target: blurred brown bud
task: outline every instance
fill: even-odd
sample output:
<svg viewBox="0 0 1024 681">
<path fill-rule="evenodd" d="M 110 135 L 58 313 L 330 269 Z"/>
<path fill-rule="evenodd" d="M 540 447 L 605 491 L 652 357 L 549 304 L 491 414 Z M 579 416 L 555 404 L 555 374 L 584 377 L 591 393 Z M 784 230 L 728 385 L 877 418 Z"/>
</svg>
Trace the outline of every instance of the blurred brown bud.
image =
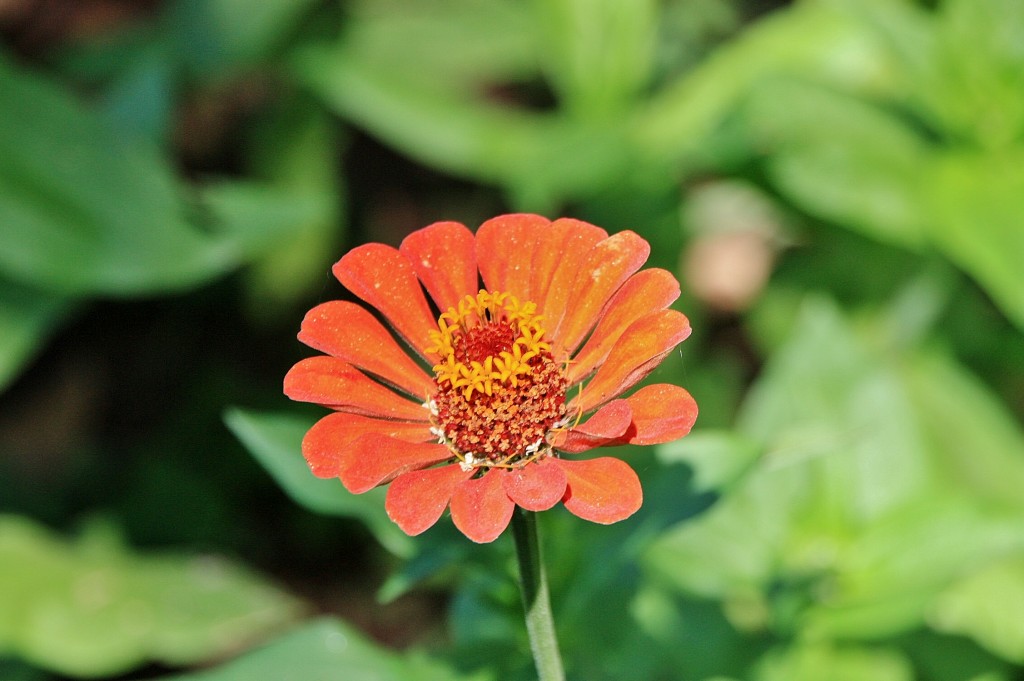
<svg viewBox="0 0 1024 681">
<path fill-rule="evenodd" d="M 771 274 L 782 233 L 779 216 L 771 200 L 752 186 L 735 182 L 717 182 L 696 188 L 689 196 L 683 215 L 684 226 L 694 235 L 681 257 L 681 270 L 689 288 L 695 296 L 711 308 L 724 312 L 739 312 L 748 308 L 759 296 Z"/>
</svg>

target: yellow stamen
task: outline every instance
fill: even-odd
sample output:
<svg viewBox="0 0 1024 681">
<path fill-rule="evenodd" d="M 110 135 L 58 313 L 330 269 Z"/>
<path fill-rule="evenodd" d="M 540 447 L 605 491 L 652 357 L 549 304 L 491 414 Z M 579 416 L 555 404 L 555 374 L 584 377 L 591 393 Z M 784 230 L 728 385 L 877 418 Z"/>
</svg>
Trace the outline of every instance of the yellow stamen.
<svg viewBox="0 0 1024 681">
<path fill-rule="evenodd" d="M 455 389 L 461 389 L 467 401 L 475 392 L 491 395 L 497 382 L 513 386 L 518 386 L 518 377 L 531 371 L 529 361 L 543 351 L 550 351 L 550 344 L 542 340 L 546 332 L 540 324 L 542 317 L 536 314 L 536 304 L 532 302 L 521 303 L 516 297 L 504 292 L 482 290 L 475 296 L 467 296 L 439 316 L 437 331 L 431 332 L 431 345 L 426 350 L 441 359 L 433 368 L 439 384 L 448 383 Z M 505 322 L 519 333 L 509 349 L 479 361 L 470 361 L 468 366 L 455 355 L 456 337 L 477 326 L 491 322 Z"/>
</svg>

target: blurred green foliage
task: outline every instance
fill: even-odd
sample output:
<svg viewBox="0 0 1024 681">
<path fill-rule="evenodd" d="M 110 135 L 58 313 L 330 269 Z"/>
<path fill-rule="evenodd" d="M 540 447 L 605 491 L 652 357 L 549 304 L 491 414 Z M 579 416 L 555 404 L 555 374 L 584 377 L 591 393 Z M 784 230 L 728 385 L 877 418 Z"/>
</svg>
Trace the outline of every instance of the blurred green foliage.
<svg viewBox="0 0 1024 681">
<path fill-rule="evenodd" d="M 256 678 L 290 678 L 300 669 L 301 678 L 313 681 L 340 681 L 344 679 L 386 679 L 416 681 L 483 681 L 489 677 L 481 674 L 467 675 L 457 673 L 447 666 L 419 654 L 407 654 L 403 656 L 382 650 L 368 641 L 354 628 L 337 620 L 321 619 L 312 622 L 282 637 L 266 647 L 213 670 L 180 676 L 168 677 L 168 681 L 244 681 Z"/>
<path fill-rule="evenodd" d="M 373 240 L 395 244 L 408 232 L 438 219 L 478 222 L 509 209 L 571 215 L 617 230 L 634 228 L 654 245 L 651 263 L 678 273 L 695 333 L 654 377 L 687 386 L 702 407 L 694 434 L 653 451 L 623 451 L 644 480 L 645 508 L 627 523 L 597 528 L 555 509 L 542 517 L 556 618 L 570 679 L 1012 681 L 1024 673 L 1024 287 L 1024 6 L 1019 0 L 811 0 L 765 3 L 742 0 L 320 0 L 109 2 L 110 14 L 86 12 L 105 3 L 68 3 L 63 22 L 45 22 L 43 4 L 16 2 L 0 13 L 0 476 L 0 677 L 24 681 L 134 674 L 175 679 L 528 679 L 532 673 L 510 543 L 472 546 L 445 523 L 411 540 L 387 520 L 380 493 L 356 497 L 307 473 L 298 445 L 317 412 L 284 403 L 279 379 L 305 351 L 293 339 L 304 309 L 344 294 L 327 272 L 346 247 Z M 69 534 L 98 512 L 126 531 L 92 523 L 76 541 L 60 539 L 39 520 Z M 406 616 L 396 607 L 440 593 L 445 607 Z M 332 614 L 267 641 L 272 632 L 314 609 Z M 275 587 L 214 553 L 226 553 L 273 576 Z"/>
<path fill-rule="evenodd" d="M 25 519 L 5 515 L 0 521 L 0 576 L 4 585 L 0 600 L 0 649 L 49 668 L 87 677 L 100 677 L 132 667 L 149 658 L 180 665 L 235 651 L 296 619 L 303 609 L 300 601 L 264 583 L 240 567 L 212 557 L 143 557 L 131 555 L 107 527 L 96 524 L 72 546 Z"/>
</svg>

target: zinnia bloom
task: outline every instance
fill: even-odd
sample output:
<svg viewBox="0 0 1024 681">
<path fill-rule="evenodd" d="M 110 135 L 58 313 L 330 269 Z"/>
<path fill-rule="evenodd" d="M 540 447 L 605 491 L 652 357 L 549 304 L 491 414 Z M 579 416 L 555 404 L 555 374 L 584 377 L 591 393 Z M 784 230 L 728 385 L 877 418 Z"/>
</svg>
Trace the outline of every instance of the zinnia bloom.
<svg viewBox="0 0 1024 681">
<path fill-rule="evenodd" d="M 686 435 L 696 419 L 697 407 L 687 390 L 668 384 L 650 385 L 618 399 L 647 375 L 691 332 L 686 316 L 667 307 L 679 296 L 679 284 L 667 270 L 641 268 L 650 253 L 649 243 L 629 230 L 611 236 L 596 226 L 564 217 L 553 222 L 536 215 L 516 214 L 489 219 L 475 235 L 461 223 L 439 222 L 410 234 L 397 249 L 376 242 L 352 249 L 332 269 L 339 282 L 379 314 L 415 354 L 409 354 L 379 320 L 360 304 L 342 301 L 323 302 L 306 314 L 298 339 L 325 354 L 300 361 L 285 376 L 284 391 L 292 399 L 320 404 L 335 411 L 315 424 L 305 436 L 301 449 L 314 475 L 339 479 L 349 491 L 358 494 L 390 482 L 385 504 L 390 518 L 412 536 L 432 527 L 448 507 L 455 526 L 474 542 L 492 542 L 508 525 L 516 505 L 531 511 L 547 510 L 561 501 L 572 514 L 599 523 L 614 523 L 633 514 L 642 504 L 641 484 L 631 467 L 615 457 L 572 459 L 564 457 L 607 445 L 664 443 Z"/>
</svg>

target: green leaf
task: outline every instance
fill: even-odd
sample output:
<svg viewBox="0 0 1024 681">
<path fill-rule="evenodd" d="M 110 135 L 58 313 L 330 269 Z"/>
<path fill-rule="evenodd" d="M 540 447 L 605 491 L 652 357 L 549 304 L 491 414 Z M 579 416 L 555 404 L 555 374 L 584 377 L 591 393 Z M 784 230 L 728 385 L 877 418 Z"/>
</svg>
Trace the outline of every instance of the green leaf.
<svg viewBox="0 0 1024 681">
<path fill-rule="evenodd" d="M 705 156 L 703 146 L 710 135 L 734 109 L 741 97 L 760 79 L 786 74 L 806 78 L 819 78 L 840 85 L 869 90 L 887 85 L 888 76 L 881 52 L 866 33 L 847 17 L 822 3 L 797 3 L 751 24 L 742 34 L 716 50 L 704 62 L 657 93 L 636 119 L 632 131 L 637 145 L 646 155 L 663 160 Z"/>
<path fill-rule="evenodd" d="M 905 630 L 919 623 L 943 590 L 974 567 L 1024 549 L 1024 538 L 1020 531 L 1021 515 L 985 508 L 975 499 L 965 499 L 954 491 L 938 492 L 889 515 L 881 522 L 873 524 L 844 544 L 837 556 L 833 568 L 838 576 L 836 592 L 806 611 L 803 627 L 807 635 L 831 637 L 874 637 Z"/>
<path fill-rule="evenodd" d="M 124 132 L 149 138 L 169 145 L 172 141 L 177 91 L 175 66 L 168 56 L 164 46 L 154 41 L 145 41 L 139 49 L 116 60 L 119 68 L 106 84 L 102 97 L 103 109 L 113 125 Z M 80 57 L 73 60 L 76 64 L 86 60 Z M 106 49 L 114 49 L 107 44 Z"/>
<path fill-rule="evenodd" d="M 942 594 L 936 603 L 928 622 L 939 631 L 970 636 L 984 647 L 1006 659 L 1019 663 L 1024 661 L 1024 620 L 1020 617 L 1024 610 L 1024 554 L 989 565 L 959 582 Z"/>
<path fill-rule="evenodd" d="M 53 84 L 0 60 L 0 270 L 13 278 L 45 290 L 63 294 L 135 295 L 195 286 L 238 263 L 237 246 L 187 224 L 180 189 L 168 163 L 150 143 L 122 131 L 83 106 Z"/>
<path fill-rule="evenodd" d="M 926 179 L 928 215 L 932 221 L 931 236 L 949 259 L 969 273 L 982 285 L 1011 321 L 1024 331 L 1024 288 L 1021 284 L 1020 265 L 1024 260 L 1024 231 L 1021 227 L 1021 216 L 1024 211 L 1024 149 L 1016 148 L 1005 153 L 979 154 L 950 152 L 936 159 L 929 167 Z"/>
<path fill-rule="evenodd" d="M 215 669 L 171 677 L 164 681 L 281 681 L 288 678 L 307 681 L 451 681 L 475 679 L 481 681 L 486 677 L 479 675 L 469 676 L 456 672 L 446 665 L 416 653 L 397 654 L 370 642 L 354 628 L 338 620 L 322 619 L 291 632 L 266 646 Z"/>
<path fill-rule="evenodd" d="M 596 192 L 622 177 L 628 149 L 621 128 L 614 122 L 578 122 L 560 114 L 538 113 L 448 93 L 429 81 L 417 80 L 406 71 L 393 71 L 366 61 L 342 48 L 308 49 L 295 60 L 299 77 L 325 100 L 326 105 L 418 161 L 476 181 L 501 184 L 532 205 L 553 203 L 558 197 Z"/>
<path fill-rule="evenodd" d="M 246 260 L 269 253 L 302 232 L 310 224 L 323 225 L 334 213 L 333 197 L 328 194 L 304 192 L 261 183 L 241 181 L 223 181 L 208 184 L 202 188 L 202 201 L 212 213 L 219 227 L 227 233 L 239 235 L 240 256 Z"/>
<path fill-rule="evenodd" d="M 363 521 L 386 548 L 397 555 L 406 557 L 412 553 L 412 540 L 390 521 L 384 509 L 384 488 L 378 488 L 361 495 L 354 495 L 345 490 L 339 481 L 316 478 L 309 470 L 301 453 L 302 438 L 312 425 L 313 420 L 285 413 L 262 413 L 233 408 L 225 413 L 224 419 L 229 428 L 290 497 L 299 504 L 317 513 L 357 518 Z"/>
<path fill-rule="evenodd" d="M 68 311 L 70 304 L 66 299 L 0 280 L 0 393 L 17 377 L 22 368 L 40 349 L 45 339 Z"/>
<path fill-rule="evenodd" d="M 101 676 L 121 673 L 150 659 L 174 666 L 198 662 L 239 649 L 294 619 L 303 609 L 299 602 L 239 566 L 214 556 L 135 556 L 101 527 L 71 544 L 27 519 L 0 515 L 0 651 L 16 655 L 36 665 L 74 676 Z"/>
<path fill-rule="evenodd" d="M 580 117 L 603 117 L 620 114 L 647 85 L 652 73 L 659 4 L 648 0 L 547 0 L 533 3 L 546 49 L 541 52 L 546 73 L 568 109 Z"/>
<path fill-rule="evenodd" d="M 473 96 L 486 85 L 517 72 L 521 77 L 536 71 L 528 13 L 518 4 L 502 0 L 417 3 L 413 5 L 379 0 L 360 3 L 344 37 L 336 43 L 302 50 L 293 63 L 298 76 L 334 110 L 415 158 L 451 172 L 466 174 L 485 181 L 494 181 L 508 175 L 525 150 L 533 150 L 537 124 L 544 118 Z"/>
<path fill-rule="evenodd" d="M 753 677 L 754 681 L 821 681 L 825 679 L 832 681 L 911 681 L 915 678 L 909 662 L 896 650 L 881 648 L 839 648 L 813 643 L 803 643 L 787 649 L 778 650 L 766 656 L 759 665 Z"/>
<path fill-rule="evenodd" d="M 302 81 L 334 111 L 418 161 L 479 182 L 499 184 L 512 192 L 521 207 L 552 208 L 562 197 L 599 192 L 628 175 L 630 150 L 618 117 L 579 117 L 563 112 L 539 112 L 482 94 L 537 75 L 539 56 L 548 54 L 525 6 L 507 1 L 423 3 L 414 6 L 382 0 L 361 4 L 343 38 L 335 44 L 304 49 L 293 60 L 294 70 Z"/>
<path fill-rule="evenodd" d="M 707 676 L 729 674 L 737 677 L 765 652 L 767 641 L 754 641 L 728 623 L 717 603 L 684 600 L 663 588 L 655 587 L 651 579 L 639 582 L 638 590 L 629 605 L 629 617 L 617 617 L 622 623 L 624 637 L 642 630 L 656 646 L 650 653 L 655 665 L 653 674 L 636 678 L 686 678 L 710 680 Z M 638 662 L 630 650 L 620 652 L 622 664 L 619 676 L 610 678 L 635 678 L 628 670 Z M 600 651 L 600 642 L 596 642 L 595 648 Z M 714 676 L 720 681 L 724 681 L 725 677 Z"/>
<path fill-rule="evenodd" d="M 916 355 L 902 367 L 905 380 L 922 426 L 934 447 L 936 467 L 951 487 L 961 490 L 969 490 L 991 504 L 1024 511 L 1024 433 L 1014 415 L 984 384 L 944 354 L 933 351 Z"/>
<path fill-rule="evenodd" d="M 768 585 L 776 568 L 778 556 L 785 551 L 790 518 L 783 503 L 773 503 L 774 496 L 783 496 L 791 492 L 792 485 L 774 485 L 777 476 L 764 472 L 754 472 L 759 484 L 750 483 L 735 491 L 703 516 L 675 527 L 658 538 L 643 556 L 643 565 L 654 575 L 682 592 L 708 598 L 723 598 L 741 595 L 746 599 Z"/>
<path fill-rule="evenodd" d="M 0 659 L 0 677 L 7 681 L 51 681 L 52 677 L 44 671 L 18 660 L 9 660 Z"/>
<path fill-rule="evenodd" d="M 251 313 L 265 318 L 292 309 L 291 303 L 304 296 L 313 297 L 338 256 L 337 243 L 343 230 L 345 202 L 340 162 L 344 144 L 330 115 L 310 100 L 288 100 L 272 110 L 253 131 L 251 141 L 254 173 L 270 182 L 274 187 L 287 190 L 289 197 L 308 196 L 317 202 L 319 209 L 303 223 L 295 225 L 286 238 L 250 265 L 245 272 Z"/>
<path fill-rule="evenodd" d="M 422 541 L 417 544 L 418 551 L 400 564 L 387 578 L 378 591 L 377 598 L 380 603 L 390 603 L 431 579 L 439 576 L 443 571 L 456 569 L 471 559 L 471 545 L 464 541 L 464 536 L 457 531 L 452 523 L 441 523 L 419 537 Z"/>
<path fill-rule="evenodd" d="M 929 41 L 908 64 L 908 89 L 924 110 L 920 113 L 928 118 L 948 137 L 954 140 L 969 139 L 985 149 L 995 150 L 1020 141 L 1024 115 L 1024 53 L 1020 48 L 1024 35 L 1024 7 L 1016 0 L 946 0 L 931 21 Z"/>
<path fill-rule="evenodd" d="M 744 118 L 753 138 L 752 147 L 769 152 L 768 167 L 773 182 L 802 208 L 818 216 L 858 230 L 875 239 L 902 246 L 921 247 L 927 223 L 921 206 L 920 187 L 930 155 L 924 140 L 895 116 L 857 97 L 841 94 L 827 87 L 785 79 L 771 79 L 755 87 L 743 110 Z"/>
<path fill-rule="evenodd" d="M 672 443 L 662 445 L 657 448 L 658 459 L 664 464 L 685 463 L 694 470 L 694 492 L 717 490 L 729 487 L 748 471 L 761 452 L 757 445 L 737 434 L 724 431 L 699 431 L 690 434 L 685 438 Z"/>
<path fill-rule="evenodd" d="M 505 0 L 428 0 L 411 4 L 402 0 L 359 0 L 352 3 L 344 37 L 345 49 L 360 61 L 396 73 L 408 73 L 415 80 L 428 80 L 432 86 L 451 94 L 477 89 L 489 83 L 519 82 L 528 80 L 538 72 L 537 33 L 528 3 Z"/>
<path fill-rule="evenodd" d="M 473 175 L 484 180 L 495 180 L 500 174 L 495 158 L 501 159 L 503 139 L 513 144 L 529 134 L 529 126 L 522 116 L 493 107 L 478 106 L 456 98 L 442 96 L 432 84 L 414 80 L 403 72 L 396 72 L 360 60 L 360 56 L 341 47 L 311 48 L 299 54 L 295 66 L 299 76 L 334 111 L 362 126 L 412 157 L 451 172 Z"/>
<path fill-rule="evenodd" d="M 773 630 L 827 640 L 877 637 L 919 626 L 938 595 L 964 573 L 1024 547 L 1020 506 L 1010 498 L 1020 473 L 1019 436 L 997 404 L 972 383 L 937 362 L 921 360 L 912 348 L 879 346 L 878 326 L 856 331 L 827 301 L 812 299 L 804 304 L 787 341 L 771 358 L 741 409 L 738 428 L 744 438 L 767 450 L 753 470 L 709 512 L 664 534 L 644 556 L 652 574 L 686 593 L 724 600 L 725 610 L 738 627 Z M 1005 467 L 1008 482 L 981 481 L 982 474 L 998 476 Z M 993 505 L 989 490 L 999 490 L 1006 503 Z M 978 429 L 992 428 L 987 434 L 962 423 L 976 416 Z M 1001 450 L 976 455 L 979 446 Z"/>
<path fill-rule="evenodd" d="M 738 418 L 739 430 L 768 448 L 765 463 L 769 470 L 791 469 L 780 474 L 806 493 L 820 527 L 845 528 L 858 527 L 913 499 L 931 483 L 927 446 L 916 425 L 912 407 L 897 374 L 888 366 L 886 355 L 871 347 L 866 338 L 859 336 L 831 302 L 813 297 L 805 301 L 788 342 L 773 357 L 757 384 L 752 388 Z M 790 496 L 789 505 L 794 508 L 803 502 Z"/>
<path fill-rule="evenodd" d="M 914 662 L 920 678 L 926 678 L 933 681 L 1011 681 L 1014 675 L 1008 662 L 1003 661 L 979 647 L 970 640 L 961 636 L 941 635 L 929 630 L 920 630 L 900 638 L 900 646 Z"/>
</svg>

